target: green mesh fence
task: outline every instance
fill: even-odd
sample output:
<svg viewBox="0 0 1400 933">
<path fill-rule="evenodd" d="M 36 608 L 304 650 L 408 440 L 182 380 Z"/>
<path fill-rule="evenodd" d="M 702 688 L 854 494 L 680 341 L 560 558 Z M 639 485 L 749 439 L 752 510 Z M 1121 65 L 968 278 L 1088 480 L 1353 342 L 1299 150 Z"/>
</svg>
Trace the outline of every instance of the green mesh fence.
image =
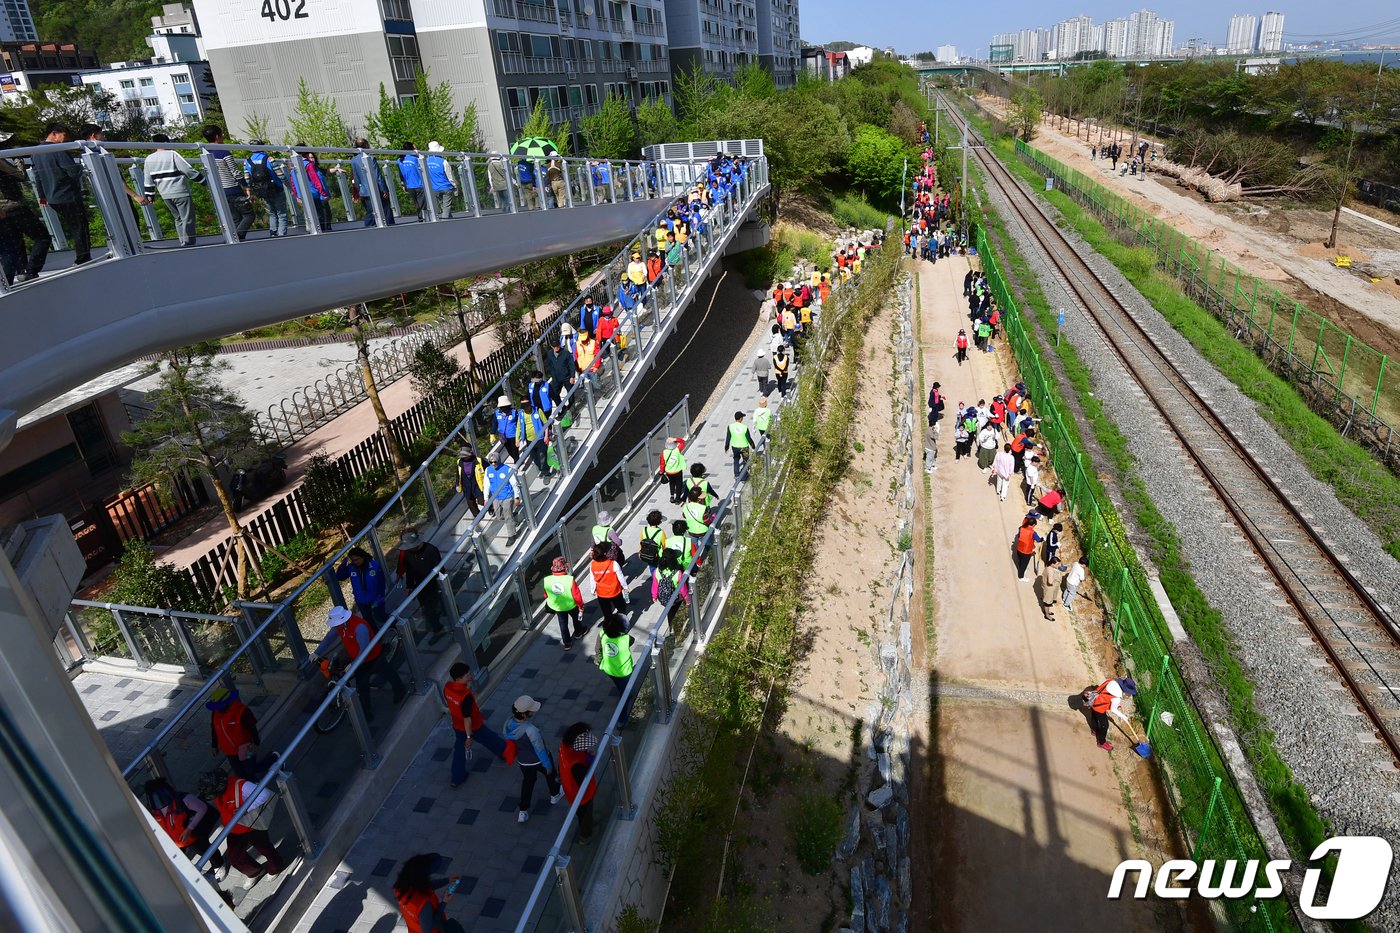
<svg viewBox="0 0 1400 933">
<path fill-rule="evenodd" d="M 1004 315 L 1004 331 L 1041 420 L 1037 428 L 1046 441 L 1066 499 L 1066 507 L 1076 522 L 1084 551 L 1090 558 L 1090 568 L 1110 610 L 1112 636 L 1140 688 L 1135 703 L 1144 718 L 1153 748 L 1152 763 L 1165 790 L 1174 831 L 1187 849 L 1184 855 L 1196 860 L 1267 860 L 1266 850 L 1245 808 L 1242 797 L 1177 670 L 1164 618 L 1149 592 L 1146 576 L 1111 505 L 1097 497 L 1089 472 L 1093 467 L 1065 426 L 1072 416 L 1061 413 L 1036 344 L 1027 333 L 1018 307 L 989 248 L 984 230 L 977 230 L 977 245 L 983 269 Z M 1231 929 L 1269 931 L 1298 929 L 1290 907 L 1283 898 L 1223 900 Z"/>
<path fill-rule="evenodd" d="M 1224 322 L 1237 339 L 1251 347 L 1272 370 L 1292 382 L 1315 410 L 1341 429 L 1342 433 L 1367 446 L 1394 467 L 1400 467 L 1400 443 L 1395 426 L 1400 424 L 1400 364 L 1279 291 L 1276 287 L 1244 271 L 1204 245 L 1178 231 L 1097 182 L 1018 139 L 1015 150 L 1042 174 L 1055 179 L 1057 189 L 1091 212 L 1121 243 L 1149 250 L 1157 267 L 1177 280 L 1185 293 Z"/>
</svg>

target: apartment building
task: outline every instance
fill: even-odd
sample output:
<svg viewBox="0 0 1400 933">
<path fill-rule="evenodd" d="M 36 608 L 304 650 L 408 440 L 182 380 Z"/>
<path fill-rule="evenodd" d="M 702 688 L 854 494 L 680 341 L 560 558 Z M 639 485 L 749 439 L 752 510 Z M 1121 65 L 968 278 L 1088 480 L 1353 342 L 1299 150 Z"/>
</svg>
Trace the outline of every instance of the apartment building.
<svg viewBox="0 0 1400 933">
<path fill-rule="evenodd" d="M 793 0 L 756 0 L 758 17 L 759 62 L 772 73 L 776 86 L 780 89 L 795 87 L 800 66 L 801 45 L 797 2 Z"/>
<path fill-rule="evenodd" d="M 202 40 L 193 11 L 181 4 L 166 4 L 160 16 L 152 17 L 152 33 L 144 40 L 152 52 L 152 58 L 144 61 L 111 63 L 106 69 L 80 75 L 82 83 L 103 88 L 113 94 L 123 108 L 168 125 L 202 120 L 216 97 L 211 68 L 205 58 Z M 98 122 L 108 123 L 109 114 L 98 113 Z"/>
<path fill-rule="evenodd" d="M 650 96 L 670 101 L 672 64 L 668 49 L 667 15 L 661 0 L 342 0 L 335 9 L 273 0 L 260 9 L 213 0 L 194 0 L 227 122 L 237 129 L 251 114 L 267 119 L 271 136 L 280 139 L 294 110 L 299 84 L 334 98 L 352 130 L 364 127 L 366 116 L 378 109 L 380 88 L 400 100 L 414 93 L 414 79 L 424 69 L 433 84 L 447 82 L 459 107 L 474 103 L 488 149 L 505 149 L 542 98 L 553 122 L 574 122 L 596 111 L 610 92 L 636 105 Z M 753 49 L 758 48 L 755 19 Z"/>
<path fill-rule="evenodd" d="M 0 41 L 7 42 L 37 41 L 38 38 L 33 19 L 27 0 L 3 0 L 0 4 Z"/>
</svg>

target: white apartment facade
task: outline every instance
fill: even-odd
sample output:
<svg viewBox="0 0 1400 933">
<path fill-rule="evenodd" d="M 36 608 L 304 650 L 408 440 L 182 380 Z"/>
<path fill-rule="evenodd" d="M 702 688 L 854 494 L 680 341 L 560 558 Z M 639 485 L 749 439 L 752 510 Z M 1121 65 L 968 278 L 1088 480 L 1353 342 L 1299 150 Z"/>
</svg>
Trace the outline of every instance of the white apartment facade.
<svg viewBox="0 0 1400 933">
<path fill-rule="evenodd" d="M 1260 21 L 1258 51 L 1265 53 L 1279 52 L 1283 49 L 1284 27 L 1284 13 L 1270 11 L 1263 14 Z"/>
<path fill-rule="evenodd" d="M 1258 26 L 1258 18 L 1252 14 L 1237 14 L 1230 17 L 1226 46 L 1226 52 L 1237 54 L 1248 54 L 1254 52 L 1257 46 Z"/>
</svg>

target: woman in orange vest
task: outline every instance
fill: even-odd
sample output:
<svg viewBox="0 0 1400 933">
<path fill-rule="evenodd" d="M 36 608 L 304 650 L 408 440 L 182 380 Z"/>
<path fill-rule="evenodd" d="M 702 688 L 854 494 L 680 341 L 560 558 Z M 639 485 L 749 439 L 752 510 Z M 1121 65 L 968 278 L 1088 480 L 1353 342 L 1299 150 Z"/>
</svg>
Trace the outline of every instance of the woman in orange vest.
<svg viewBox="0 0 1400 933">
<path fill-rule="evenodd" d="M 611 544 L 607 540 L 594 544 L 592 549 L 591 576 L 597 601 L 604 617 L 623 617 L 630 599 L 628 584 L 620 564 L 610 556 Z"/>
<path fill-rule="evenodd" d="M 821 303 L 825 305 L 829 299 L 831 288 L 831 281 L 829 273 L 823 273 L 819 287 L 819 291 Z"/>
<path fill-rule="evenodd" d="M 215 810 L 196 795 L 178 792 L 164 779 L 157 778 L 144 784 L 147 806 L 153 817 L 182 851 L 193 860 L 202 855 L 219 823 Z M 208 866 L 215 870 L 215 881 L 222 881 L 228 871 L 228 866 L 220 852 L 216 851 L 211 857 Z"/>
<path fill-rule="evenodd" d="M 1108 718 L 1110 714 L 1129 724 L 1131 720 L 1121 711 L 1121 702 L 1124 696 L 1135 696 L 1137 692 L 1135 681 L 1131 678 L 1110 678 L 1096 687 L 1085 688 L 1082 699 L 1089 708 L 1091 723 L 1099 748 L 1112 752 L 1113 746 L 1107 742 Z"/>
<path fill-rule="evenodd" d="M 232 824 L 230 833 L 226 838 L 228 862 L 245 877 L 244 888 L 251 888 L 266 870 L 268 876 L 276 876 L 285 869 L 286 863 L 274 845 L 267 830 L 251 825 L 262 808 L 272 805 L 272 791 L 265 789 L 253 801 L 253 806 L 234 824 L 234 815 L 256 785 L 231 774 L 224 789 L 213 801 L 225 826 Z M 250 846 L 264 857 L 265 864 L 258 863 L 248 852 Z"/>
<path fill-rule="evenodd" d="M 265 770 L 257 759 L 257 748 L 260 742 L 255 715 L 240 701 L 238 691 L 221 686 L 214 690 L 205 706 L 211 713 L 211 747 L 225 754 L 233 773 L 243 778 L 256 781 L 260 779 Z"/>
<path fill-rule="evenodd" d="M 1016 534 L 1014 555 L 1019 579 L 1023 582 L 1032 582 L 1025 577 L 1025 572 L 1036 549 L 1036 544 L 1042 540 L 1041 536 L 1035 531 L 1036 520 L 1028 516 L 1023 521 Z"/>
<path fill-rule="evenodd" d="M 404 863 L 394 883 L 394 893 L 409 933 L 461 933 L 463 927 L 457 921 L 446 916 L 445 906 L 454 895 L 461 877 L 457 876 L 446 879 L 433 879 L 432 872 L 446 862 L 437 853 L 425 853 L 410 857 Z M 446 891 L 440 900 L 435 889 L 446 886 Z"/>
<path fill-rule="evenodd" d="M 564 732 L 559 750 L 559 765 L 561 782 L 567 799 L 571 803 L 579 801 L 577 813 L 579 828 L 577 841 L 583 845 L 590 841 L 593 829 L 593 810 L 592 803 L 596 789 L 596 781 L 592 779 L 581 789 L 582 783 L 596 755 L 599 742 L 587 723 L 577 722 L 568 727 Z"/>
</svg>

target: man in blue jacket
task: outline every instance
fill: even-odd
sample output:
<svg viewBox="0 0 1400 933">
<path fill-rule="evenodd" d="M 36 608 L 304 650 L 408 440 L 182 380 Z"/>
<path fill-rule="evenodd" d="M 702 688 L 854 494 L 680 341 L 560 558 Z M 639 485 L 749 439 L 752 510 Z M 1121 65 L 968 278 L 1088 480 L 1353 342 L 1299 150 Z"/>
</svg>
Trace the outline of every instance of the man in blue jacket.
<svg viewBox="0 0 1400 933">
<path fill-rule="evenodd" d="M 513 462 L 518 461 L 520 451 L 519 440 L 519 420 L 509 397 L 502 394 L 498 399 L 498 406 L 494 416 L 494 425 L 496 438 L 506 450 Z"/>
<path fill-rule="evenodd" d="M 387 622 L 388 614 L 385 602 L 387 595 L 387 580 L 378 562 L 362 548 L 356 547 L 350 549 L 345 560 L 335 572 L 336 579 L 342 581 L 349 580 L 357 613 L 378 628 Z"/>
<path fill-rule="evenodd" d="M 402 143 L 402 149 L 407 150 L 406 154 L 397 159 L 401 180 L 414 205 L 417 217 L 420 222 L 424 219 L 425 201 L 422 172 L 415 145 L 411 142 Z"/>
<path fill-rule="evenodd" d="M 451 176 L 451 172 L 443 153 L 445 148 L 435 140 L 428 143 L 429 154 L 426 158 L 428 173 L 428 181 L 436 199 L 438 218 L 451 218 L 457 187 Z"/>
<path fill-rule="evenodd" d="M 374 156 L 366 152 L 361 152 L 352 159 L 356 201 L 361 204 L 365 212 L 364 223 L 366 227 L 377 226 L 372 199 L 378 195 L 386 225 L 393 225 L 395 220 L 391 207 L 388 185 L 378 161 Z M 365 151 L 370 148 L 367 138 L 361 137 L 355 140 L 355 147 Z"/>
</svg>

